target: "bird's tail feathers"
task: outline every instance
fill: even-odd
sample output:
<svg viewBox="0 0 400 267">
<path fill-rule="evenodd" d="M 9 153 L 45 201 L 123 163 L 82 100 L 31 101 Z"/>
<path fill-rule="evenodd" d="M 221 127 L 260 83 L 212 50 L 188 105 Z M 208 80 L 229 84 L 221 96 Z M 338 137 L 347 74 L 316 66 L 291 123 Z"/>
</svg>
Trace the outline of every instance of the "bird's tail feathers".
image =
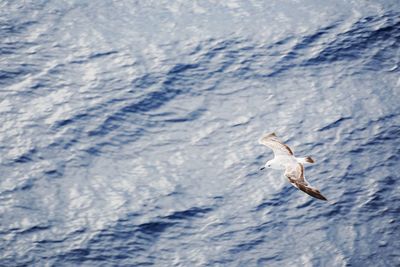
<svg viewBox="0 0 400 267">
<path fill-rule="evenodd" d="M 298 161 L 303 164 L 306 163 L 315 163 L 314 159 L 312 157 L 308 156 L 307 157 L 299 158 L 297 158 Z"/>
</svg>

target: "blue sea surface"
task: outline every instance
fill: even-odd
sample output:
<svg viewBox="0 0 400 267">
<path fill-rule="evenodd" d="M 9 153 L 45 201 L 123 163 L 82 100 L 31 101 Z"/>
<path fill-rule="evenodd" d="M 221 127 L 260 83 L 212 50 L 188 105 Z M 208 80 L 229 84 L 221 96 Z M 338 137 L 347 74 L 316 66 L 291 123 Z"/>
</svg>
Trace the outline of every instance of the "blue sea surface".
<svg viewBox="0 0 400 267">
<path fill-rule="evenodd" d="M 0 266 L 400 266 L 400 1 L 343 1 L 292 0 L 278 1 L 169 1 L 165 0 L 133 1 L 44 0 L 30 1 L 0 0 Z M 305 167 L 306 179 L 329 199 L 325 202 L 311 197 L 291 186 L 281 171 L 258 169 L 273 156 L 272 151 L 258 143 L 258 138 L 273 131 L 292 148 L 296 156 L 312 156 L 317 163 Z"/>
</svg>

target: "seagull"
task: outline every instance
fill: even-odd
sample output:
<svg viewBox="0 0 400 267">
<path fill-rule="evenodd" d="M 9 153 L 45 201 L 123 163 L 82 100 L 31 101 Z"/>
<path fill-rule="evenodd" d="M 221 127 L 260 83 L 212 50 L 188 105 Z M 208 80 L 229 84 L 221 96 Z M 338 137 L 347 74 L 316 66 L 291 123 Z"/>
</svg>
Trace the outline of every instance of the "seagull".
<svg viewBox="0 0 400 267">
<path fill-rule="evenodd" d="M 320 192 L 319 190 L 311 186 L 307 181 L 304 176 L 304 164 L 309 163 L 314 163 L 314 160 L 309 156 L 301 158 L 295 157 L 293 152 L 290 147 L 279 140 L 275 133 L 271 133 L 266 135 L 259 140 L 259 143 L 268 147 L 273 150 L 274 155 L 273 159 L 266 162 L 265 166 L 262 167 L 261 170 L 268 168 L 280 170 L 285 170 L 284 174 L 288 179 L 291 184 L 295 187 L 311 196 L 321 200 L 327 200 Z"/>
</svg>

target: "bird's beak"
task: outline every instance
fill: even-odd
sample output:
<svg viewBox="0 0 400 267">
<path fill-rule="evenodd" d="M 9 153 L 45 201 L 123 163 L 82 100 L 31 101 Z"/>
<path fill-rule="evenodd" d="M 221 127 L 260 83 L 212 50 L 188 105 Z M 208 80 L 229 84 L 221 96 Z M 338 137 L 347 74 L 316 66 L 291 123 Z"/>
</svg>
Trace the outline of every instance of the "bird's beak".
<svg viewBox="0 0 400 267">
<path fill-rule="evenodd" d="M 264 166 L 260 168 L 260 170 L 264 170 L 266 168 Z"/>
</svg>

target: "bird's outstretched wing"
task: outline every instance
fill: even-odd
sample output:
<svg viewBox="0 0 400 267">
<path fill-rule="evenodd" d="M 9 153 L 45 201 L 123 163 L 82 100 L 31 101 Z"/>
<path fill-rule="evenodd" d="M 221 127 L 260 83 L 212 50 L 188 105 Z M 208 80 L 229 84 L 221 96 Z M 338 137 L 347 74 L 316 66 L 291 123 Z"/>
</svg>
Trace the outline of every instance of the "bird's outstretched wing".
<svg viewBox="0 0 400 267">
<path fill-rule="evenodd" d="M 286 168 L 285 173 L 285 175 L 294 186 L 304 192 L 311 196 L 321 200 L 327 200 L 320 192 L 319 190 L 311 186 L 306 180 L 304 176 L 304 166 L 299 163 L 294 166 L 295 167 L 290 167 Z"/>
<path fill-rule="evenodd" d="M 288 146 L 278 139 L 275 133 L 271 133 L 266 135 L 259 140 L 259 143 L 264 145 L 268 147 L 273 150 L 275 156 L 284 155 L 293 155 L 293 153 L 289 146 Z"/>
</svg>

